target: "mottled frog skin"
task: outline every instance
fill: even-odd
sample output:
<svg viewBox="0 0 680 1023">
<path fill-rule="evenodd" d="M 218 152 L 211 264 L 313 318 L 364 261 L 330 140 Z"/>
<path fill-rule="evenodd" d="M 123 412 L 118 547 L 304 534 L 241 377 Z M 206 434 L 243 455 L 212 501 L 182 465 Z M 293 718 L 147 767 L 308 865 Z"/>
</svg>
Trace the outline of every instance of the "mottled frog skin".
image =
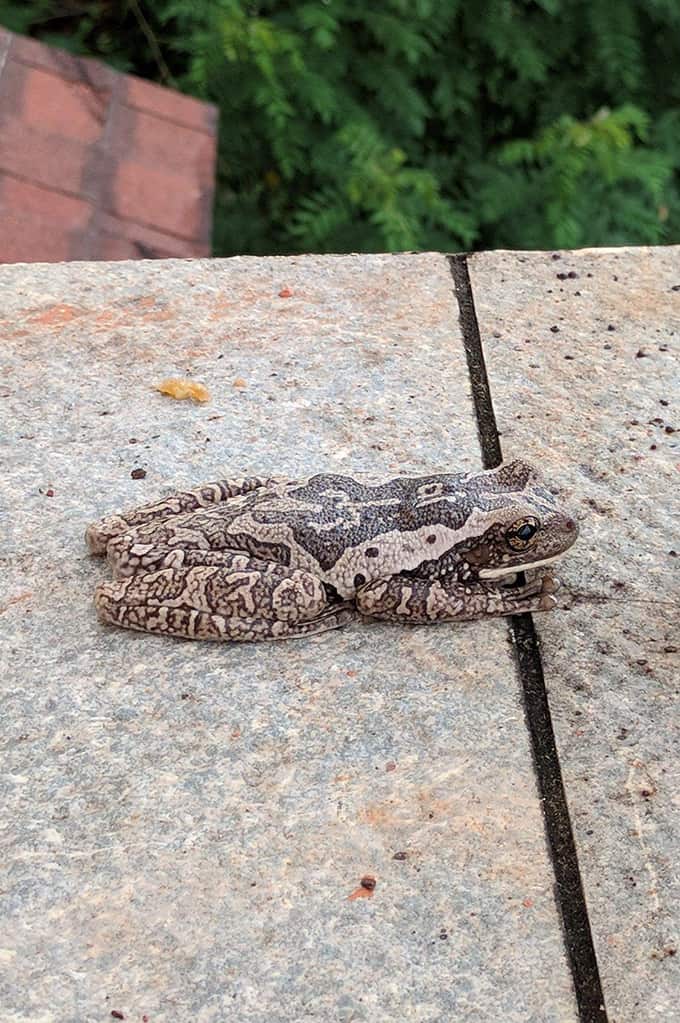
<svg viewBox="0 0 680 1023">
<path fill-rule="evenodd" d="M 436 623 L 548 610 L 555 606 L 553 577 L 534 571 L 552 563 L 574 543 L 578 532 L 575 522 L 559 505 L 535 469 L 520 460 L 487 471 L 404 478 L 368 484 L 347 476 L 324 474 L 298 481 L 256 477 L 218 481 L 100 521 L 87 529 L 86 539 L 91 553 L 107 556 L 114 579 L 99 586 L 94 600 L 101 622 L 185 638 L 240 641 L 300 637 L 339 627 L 361 615 L 402 623 Z M 512 585 L 519 571 L 531 571 L 528 582 Z"/>
</svg>

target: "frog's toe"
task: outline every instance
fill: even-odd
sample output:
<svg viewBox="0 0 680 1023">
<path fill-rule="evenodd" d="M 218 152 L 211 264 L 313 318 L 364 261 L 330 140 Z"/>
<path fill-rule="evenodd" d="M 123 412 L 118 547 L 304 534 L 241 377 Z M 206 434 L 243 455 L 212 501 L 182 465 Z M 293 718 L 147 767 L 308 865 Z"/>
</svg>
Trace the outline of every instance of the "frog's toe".
<svg viewBox="0 0 680 1023">
<path fill-rule="evenodd" d="M 552 576 L 547 575 L 545 576 L 536 578 L 529 583 L 523 592 L 523 597 L 528 600 L 528 605 L 527 610 L 532 611 L 548 611 L 557 606 L 557 601 L 554 595 L 558 590 L 561 584 L 559 580 Z"/>
<path fill-rule="evenodd" d="M 552 576 L 546 576 L 542 578 L 541 592 L 545 594 L 554 594 L 561 588 L 562 584 L 559 578 Z"/>
<path fill-rule="evenodd" d="M 539 599 L 537 610 L 542 611 L 549 611 L 554 609 L 557 605 L 557 599 L 551 594 L 547 593 L 543 593 Z"/>
<path fill-rule="evenodd" d="M 108 545 L 115 537 L 129 529 L 128 523 L 120 516 L 113 515 L 88 525 L 85 534 L 85 541 L 90 553 L 94 555 L 102 556 L 106 554 Z"/>
</svg>

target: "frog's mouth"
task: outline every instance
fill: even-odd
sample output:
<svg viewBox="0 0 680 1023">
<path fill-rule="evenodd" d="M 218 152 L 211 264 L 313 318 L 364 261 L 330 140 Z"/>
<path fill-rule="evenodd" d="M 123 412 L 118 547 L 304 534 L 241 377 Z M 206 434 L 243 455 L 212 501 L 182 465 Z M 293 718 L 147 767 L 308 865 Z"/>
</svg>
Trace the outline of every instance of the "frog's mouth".
<svg viewBox="0 0 680 1023">
<path fill-rule="evenodd" d="M 508 564 L 500 567 L 479 569 L 479 577 L 483 579 L 497 579 L 538 568 L 555 563 L 559 559 L 561 555 L 557 555 L 532 562 L 528 562 L 517 565 Z"/>
</svg>

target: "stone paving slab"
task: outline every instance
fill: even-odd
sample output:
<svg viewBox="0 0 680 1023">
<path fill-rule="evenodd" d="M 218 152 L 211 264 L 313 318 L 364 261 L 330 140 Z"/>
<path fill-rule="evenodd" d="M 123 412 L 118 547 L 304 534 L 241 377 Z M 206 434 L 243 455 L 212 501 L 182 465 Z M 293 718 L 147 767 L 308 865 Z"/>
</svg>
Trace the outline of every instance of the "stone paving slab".
<svg viewBox="0 0 680 1023">
<path fill-rule="evenodd" d="M 576 1018 L 514 664 L 503 623 L 410 628 L 363 624 L 302 641 L 252 646 L 202 645 L 101 628 L 95 621 L 91 593 L 104 568 L 84 553 L 83 530 L 91 519 L 120 505 L 146 501 L 168 486 L 253 471 L 299 474 L 321 469 L 393 473 L 481 464 L 450 272 L 443 256 L 421 255 L 0 267 L 4 489 L 1 610 L 3 653 L 2 855 L 6 867 L 0 913 L 1 1018 L 8 1023 L 95 1023 L 117 1011 L 134 1021 L 368 1021 L 574 1023 Z M 175 402 L 151 389 L 161 378 L 177 374 L 198 379 L 213 393 L 206 406 Z M 351 898 L 367 873 L 377 878 L 372 897 Z"/>
<path fill-rule="evenodd" d="M 680 431 L 680 247 L 552 253 L 487 253 L 470 258 L 469 268 L 504 457 L 528 456 L 557 478 L 582 519 L 577 556 L 565 561 L 562 576 L 572 608 L 568 614 L 537 617 L 546 679 L 610 1023 L 643 1023 L 678 1019 L 680 900 L 678 879 L 680 760 L 678 685 L 680 674 L 679 500 Z"/>
</svg>

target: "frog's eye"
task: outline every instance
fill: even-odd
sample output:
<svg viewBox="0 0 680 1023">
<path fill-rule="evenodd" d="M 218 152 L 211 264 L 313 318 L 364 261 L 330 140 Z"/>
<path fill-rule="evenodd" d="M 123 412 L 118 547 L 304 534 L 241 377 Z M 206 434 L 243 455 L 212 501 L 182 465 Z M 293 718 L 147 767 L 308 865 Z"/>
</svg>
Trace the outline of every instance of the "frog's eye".
<svg viewBox="0 0 680 1023">
<path fill-rule="evenodd" d="M 506 538 L 509 545 L 512 549 L 520 551 L 524 550 L 529 547 L 539 528 L 539 522 L 534 518 L 529 517 L 514 522 L 508 529 L 506 533 Z"/>
</svg>

